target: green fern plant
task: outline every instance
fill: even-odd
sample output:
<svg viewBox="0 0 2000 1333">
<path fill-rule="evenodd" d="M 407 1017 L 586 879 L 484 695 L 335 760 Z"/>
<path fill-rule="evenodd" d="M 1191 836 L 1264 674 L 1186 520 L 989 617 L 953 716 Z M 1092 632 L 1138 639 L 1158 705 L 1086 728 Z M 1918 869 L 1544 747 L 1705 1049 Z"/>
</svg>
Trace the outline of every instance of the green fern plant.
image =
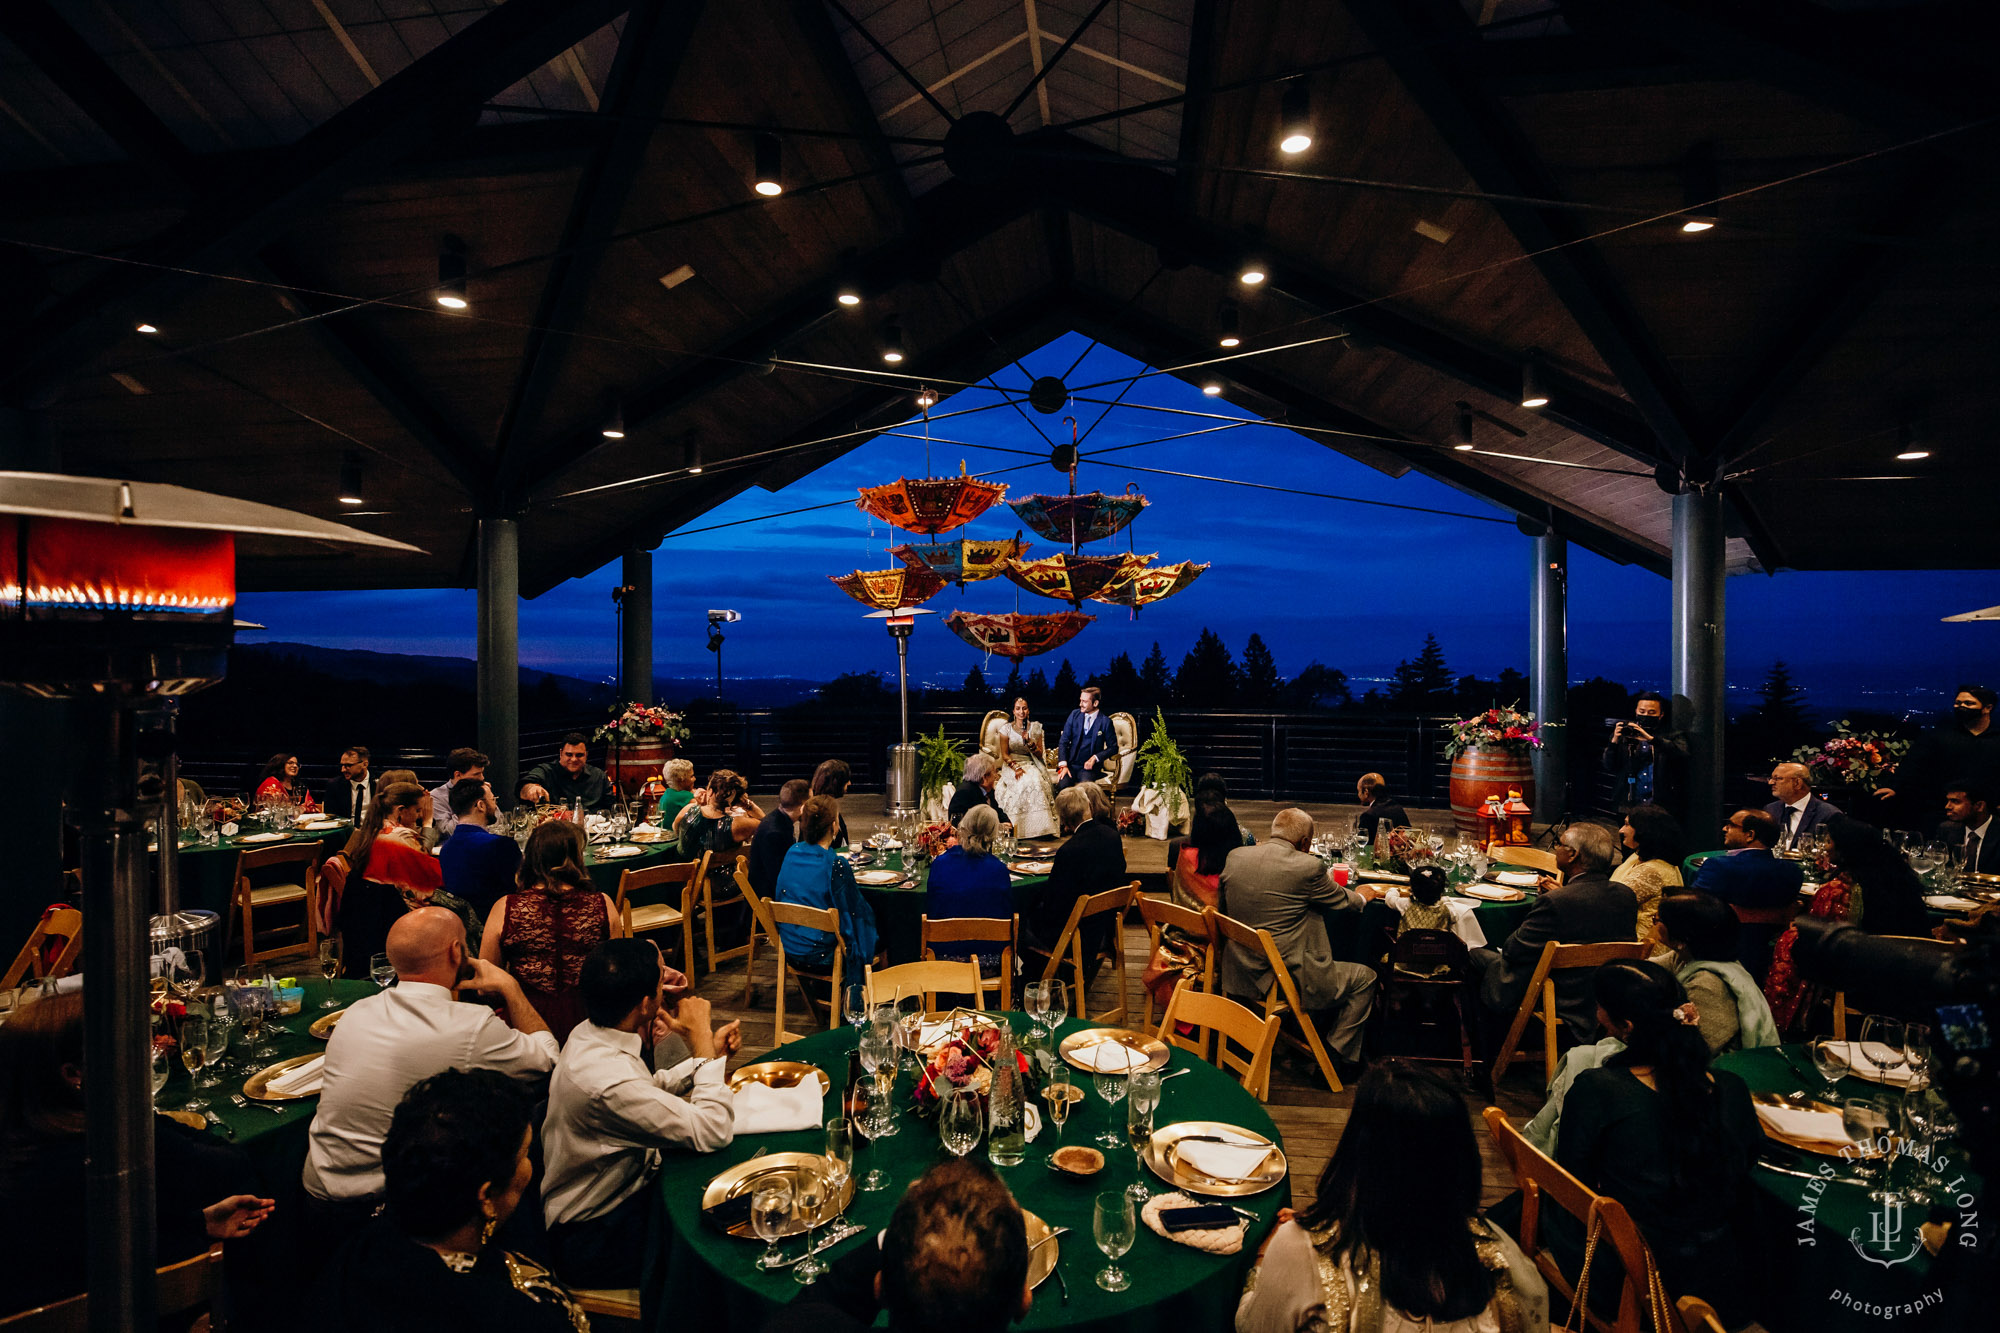
<svg viewBox="0 0 2000 1333">
<path fill-rule="evenodd" d="M 1162 710 L 1156 708 L 1155 726 L 1137 752 L 1137 760 L 1144 786 L 1155 788 L 1163 794 L 1174 793 L 1185 794 L 1192 789 L 1192 767 L 1167 731 Z"/>
<path fill-rule="evenodd" d="M 919 733 L 917 743 L 919 758 L 919 801 L 927 799 L 935 792 L 948 791 L 962 775 L 967 756 L 961 743 L 949 736 L 941 724 L 935 736 Z"/>
</svg>

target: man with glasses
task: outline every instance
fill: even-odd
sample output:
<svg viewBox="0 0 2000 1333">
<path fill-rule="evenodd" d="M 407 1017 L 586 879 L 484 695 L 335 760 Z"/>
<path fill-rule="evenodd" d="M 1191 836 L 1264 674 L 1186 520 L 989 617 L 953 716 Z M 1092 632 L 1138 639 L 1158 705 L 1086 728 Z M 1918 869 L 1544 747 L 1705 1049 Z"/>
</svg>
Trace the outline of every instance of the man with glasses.
<svg viewBox="0 0 2000 1333">
<path fill-rule="evenodd" d="M 343 750 L 339 757 L 339 776 L 331 786 L 324 804 L 325 813 L 332 818 L 351 819 L 358 825 L 365 817 L 375 792 L 374 782 L 369 770 L 371 754 L 366 747 L 354 746 Z"/>
<path fill-rule="evenodd" d="M 1777 822 L 1763 810 L 1743 809 L 1733 812 L 1723 826 L 1725 853 L 1702 860 L 1691 888 L 1714 895 L 1731 906 L 1744 926 L 1739 935 L 1739 960 L 1754 977 L 1762 977 L 1769 962 L 1770 948 L 1792 906 L 1798 903 L 1804 877 L 1803 867 L 1796 862 L 1776 857 L 1773 850 L 1780 834 Z"/>
<path fill-rule="evenodd" d="M 1839 808 L 1814 794 L 1810 785 L 1810 771 L 1803 763 L 1779 763 L 1773 770 L 1769 782 L 1775 800 L 1765 807 L 1765 812 L 1778 824 L 1779 834 L 1774 850 L 1785 851 L 1793 849 L 1805 835 L 1813 833 L 1829 820 L 1842 813 Z"/>
</svg>

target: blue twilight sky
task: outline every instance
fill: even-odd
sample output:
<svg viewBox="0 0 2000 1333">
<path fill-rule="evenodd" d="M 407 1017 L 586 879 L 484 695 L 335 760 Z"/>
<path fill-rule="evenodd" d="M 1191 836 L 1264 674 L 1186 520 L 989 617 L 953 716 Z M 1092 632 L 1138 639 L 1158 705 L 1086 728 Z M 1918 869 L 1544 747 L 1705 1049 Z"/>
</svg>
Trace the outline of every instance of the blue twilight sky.
<svg viewBox="0 0 2000 1333">
<path fill-rule="evenodd" d="M 1065 655 L 1085 677 L 1122 650 L 1139 662 L 1156 639 L 1175 667 L 1203 626 L 1214 628 L 1237 657 L 1251 632 L 1261 633 L 1288 677 L 1314 659 L 1360 680 L 1385 676 L 1435 631 L 1454 671 L 1489 676 L 1507 666 L 1525 669 L 1531 546 L 1504 512 L 1413 472 L 1395 481 L 1296 432 L 1257 424 L 1090 457 L 1092 452 L 1225 424 L 1190 413 L 1248 419 L 1243 411 L 1169 375 L 1141 378 L 1086 438 L 1078 489 L 1120 492 L 1133 483 L 1152 503 L 1131 530 L 1138 551 L 1213 563 L 1193 587 L 1138 614 L 1090 603 L 1098 619 L 1063 650 L 1029 662 L 1052 673 Z M 705 609 L 725 605 L 745 614 L 728 632 L 727 675 L 828 678 L 842 671 L 895 669 L 889 637 L 824 576 L 893 565 L 886 548 L 904 539 L 852 506 L 857 487 L 925 473 L 921 421 L 870 442 L 774 495 L 755 488 L 668 537 L 656 555 L 656 674 L 701 677 L 714 669 L 705 638 Z M 1981 571 L 1747 575 L 1728 581 L 1727 672 L 1737 698 L 1755 689 L 1775 658 L 1785 658 L 1818 704 L 1901 709 L 1989 673 L 2000 622 L 1944 625 L 1939 617 L 2000 602 L 2000 576 Z M 245 641 L 304 641 L 324 646 L 471 657 L 476 603 L 470 590 L 245 595 L 238 612 L 269 627 Z M 1663 687 L 1669 671 L 1669 583 L 1662 577 L 1571 548 L 1570 673 Z M 932 472 L 1004 470 L 1011 496 L 1063 490 L 1035 426 L 1056 438 L 1068 434 L 1067 412 L 1046 416 L 1002 406 L 964 417 L 945 414 L 999 402 L 991 389 L 963 389 L 934 408 Z M 522 664 L 594 679 L 614 671 L 613 564 L 521 605 Z M 1080 399 L 1110 400 L 1141 364 L 1069 334 L 1023 359 L 1029 373 L 1064 375 Z M 956 685 L 982 655 L 930 620 L 912 640 L 912 673 L 927 684 Z M 928 607 L 985 611 L 1061 609 L 1002 580 L 945 589 Z M 1477 521 L 1146 473 L 1134 464 L 1506 520 Z M 960 531 L 970 536 L 1010 537 L 1020 525 L 1002 504 Z M 1028 377 L 1010 366 L 993 381 L 1019 395 Z M 1078 430 L 1089 428 L 1104 407 L 1077 402 Z M 720 527 L 817 504 L 816 512 Z M 699 559 L 701 579 L 677 576 L 675 565 Z M 369 625 L 366 637 L 326 630 Z M 996 679 L 1008 664 L 995 658 L 986 669 Z M 1093 549 L 1124 548 L 1124 533 Z M 1054 550 L 1038 538 L 1030 557 Z"/>
</svg>

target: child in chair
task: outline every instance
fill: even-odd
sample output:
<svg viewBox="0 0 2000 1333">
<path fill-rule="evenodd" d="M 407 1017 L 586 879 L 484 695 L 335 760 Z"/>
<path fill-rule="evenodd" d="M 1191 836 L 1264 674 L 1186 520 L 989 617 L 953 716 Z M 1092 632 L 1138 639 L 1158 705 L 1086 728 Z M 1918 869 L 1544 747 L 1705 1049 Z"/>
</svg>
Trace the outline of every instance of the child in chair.
<svg viewBox="0 0 2000 1333">
<path fill-rule="evenodd" d="M 1415 930 L 1437 930 L 1449 932 L 1453 929 L 1452 915 L 1443 901 L 1448 882 L 1445 872 L 1436 865 L 1424 865 L 1411 870 L 1409 899 L 1397 927 L 1396 936 Z M 1430 969 L 1418 970 L 1399 966 L 1398 970 L 1415 976 L 1435 976 L 1447 970 L 1446 965 L 1439 965 Z"/>
</svg>

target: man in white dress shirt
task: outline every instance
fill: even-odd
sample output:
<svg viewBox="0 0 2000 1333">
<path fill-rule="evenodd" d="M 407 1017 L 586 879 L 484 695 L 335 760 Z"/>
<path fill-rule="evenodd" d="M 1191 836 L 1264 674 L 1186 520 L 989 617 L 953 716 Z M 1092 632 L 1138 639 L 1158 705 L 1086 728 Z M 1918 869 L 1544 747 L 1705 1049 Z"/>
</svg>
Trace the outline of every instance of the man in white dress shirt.
<svg viewBox="0 0 2000 1333">
<path fill-rule="evenodd" d="M 543 1136 L 545 1167 L 542 1194 L 553 1266 L 571 1286 L 625 1288 L 638 1286 L 650 1210 L 648 1191 L 666 1147 L 705 1152 L 728 1146 L 734 1135 L 733 1100 L 724 1078 L 726 1059 L 742 1044 L 737 1022 L 713 1031 L 708 1000 L 689 994 L 669 1009 L 665 991 L 677 975 L 664 967 L 657 945 L 645 940 L 613 938 L 586 958 L 579 978 L 588 1019 L 571 1031 L 552 1079 Z M 644 1058 L 648 1045 L 655 1050 L 655 1069 Z"/>
<path fill-rule="evenodd" d="M 1940 835 L 1964 847 L 1963 867 L 1967 872 L 1985 874 L 2000 873 L 2000 840 L 1990 836 L 2000 831 L 1994 827 L 1989 795 L 1979 783 L 1963 780 L 1949 783 L 1945 803 L 1949 823 L 1940 831 Z"/>
<path fill-rule="evenodd" d="M 303 1177 L 315 1253 L 324 1254 L 372 1214 L 385 1189 L 381 1152 L 395 1108 L 415 1083 L 448 1069 L 491 1069 L 510 1076 L 538 1093 L 557 1060 L 558 1044 L 511 974 L 467 954 L 464 923 L 450 910 L 432 907 L 411 912 L 394 922 L 385 946 L 398 978 L 396 986 L 350 1005 L 327 1043 L 321 1099 L 311 1125 Z M 485 1005 L 457 1001 L 460 986 L 502 998 L 509 1019 L 504 1023 Z"/>
</svg>

